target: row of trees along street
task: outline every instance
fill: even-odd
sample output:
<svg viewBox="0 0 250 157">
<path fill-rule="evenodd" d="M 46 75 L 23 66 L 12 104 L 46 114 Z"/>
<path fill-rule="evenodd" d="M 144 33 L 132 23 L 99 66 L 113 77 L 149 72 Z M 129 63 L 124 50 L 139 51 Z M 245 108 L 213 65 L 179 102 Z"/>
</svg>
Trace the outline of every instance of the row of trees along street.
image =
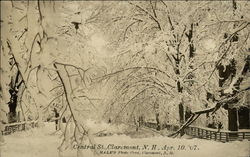
<svg viewBox="0 0 250 157">
<path fill-rule="evenodd" d="M 241 128 L 249 128 L 249 86 L 250 42 L 249 37 L 250 31 L 250 18 L 249 3 L 245 1 L 204 1 L 180 2 L 159 0 L 155 1 L 124 1 L 114 2 L 82 1 L 66 2 L 37 0 L 39 1 L 1 1 L 1 116 L 7 113 L 9 122 L 16 122 L 19 114 L 20 120 L 38 120 L 40 125 L 53 113 L 52 109 L 57 108 L 60 114 L 60 118 L 66 117 L 67 124 L 73 121 L 74 133 L 70 138 L 66 133 L 69 126 L 66 124 L 64 140 L 60 147 L 60 151 L 70 144 L 70 140 L 80 143 L 84 142 L 85 136 L 94 144 L 93 132 L 85 123 L 87 119 L 104 120 L 114 124 L 127 123 L 136 124 L 138 120 L 143 121 L 154 119 L 161 131 L 163 124 L 180 126 L 177 131 L 167 136 L 183 135 L 185 128 L 191 124 L 214 127 L 209 121 L 220 121 L 224 129 L 235 131 Z M 19 108 L 21 114 L 16 113 Z M 81 155 L 80 149 L 77 155 Z"/>
</svg>

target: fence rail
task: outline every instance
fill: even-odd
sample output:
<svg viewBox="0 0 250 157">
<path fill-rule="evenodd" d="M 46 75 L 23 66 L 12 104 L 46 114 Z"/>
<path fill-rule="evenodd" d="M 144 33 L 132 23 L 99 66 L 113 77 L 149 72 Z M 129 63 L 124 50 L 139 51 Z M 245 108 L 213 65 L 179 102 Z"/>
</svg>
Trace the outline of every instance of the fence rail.
<svg viewBox="0 0 250 157">
<path fill-rule="evenodd" d="M 222 130 L 206 128 L 199 127 L 193 126 L 189 126 L 189 127 L 185 129 L 185 133 L 188 135 L 199 138 L 203 139 L 207 139 L 212 140 L 223 142 L 236 141 L 240 141 L 245 139 L 250 140 L 250 130 L 246 130 L 232 131 Z"/>
<path fill-rule="evenodd" d="M 20 131 L 26 130 L 32 128 L 39 126 L 38 125 L 38 121 L 23 121 L 25 122 L 21 122 L 15 123 L 5 124 L 5 128 L 3 132 L 2 130 L 2 135 L 8 135 L 15 132 Z"/>
</svg>

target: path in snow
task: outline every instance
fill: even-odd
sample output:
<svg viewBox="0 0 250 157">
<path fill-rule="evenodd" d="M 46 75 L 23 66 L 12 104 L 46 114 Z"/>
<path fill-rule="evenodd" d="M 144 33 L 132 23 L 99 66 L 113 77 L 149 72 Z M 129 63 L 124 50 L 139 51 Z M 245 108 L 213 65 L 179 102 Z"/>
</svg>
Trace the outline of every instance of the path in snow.
<svg viewBox="0 0 250 157">
<path fill-rule="evenodd" d="M 119 150 L 112 149 L 108 149 L 108 152 L 102 149 L 103 153 L 112 153 L 109 151 L 114 151 L 115 154 L 101 154 L 101 156 L 114 157 L 172 157 L 248 157 L 250 154 L 250 141 L 239 141 L 227 143 L 223 143 L 212 141 L 197 139 L 186 139 L 162 137 L 158 136 L 158 137 L 137 138 L 131 137 L 124 135 L 112 135 L 114 136 L 98 137 L 95 138 L 97 144 L 103 145 L 105 149 L 109 144 L 114 145 L 123 145 L 130 146 L 128 145 L 138 146 L 140 150 L 124 149 L 119 151 L 127 153 L 122 155 L 118 154 Z M 2 157 L 59 157 L 57 148 L 60 144 L 61 140 L 59 134 L 52 134 L 55 128 L 54 123 L 45 123 L 45 127 L 39 128 L 35 128 L 31 130 L 21 132 L 17 132 L 11 135 L 5 136 L 6 145 L 2 146 L 1 145 Z M 63 157 L 76 157 L 76 149 L 70 148 L 63 153 Z M 90 150 L 82 149 L 84 156 L 89 157 L 94 156 Z M 166 145 L 171 147 L 175 150 L 165 151 L 167 154 L 163 155 L 165 150 L 160 150 Z M 176 150 L 183 145 L 185 146 L 185 150 Z M 144 145 L 148 145 L 149 150 L 143 150 Z M 195 147 L 196 144 L 196 150 L 190 150 L 191 146 Z M 157 145 L 156 149 L 152 150 L 153 145 Z M 141 153 L 139 155 L 134 153 Z M 162 153 L 161 155 L 158 153 Z"/>
</svg>

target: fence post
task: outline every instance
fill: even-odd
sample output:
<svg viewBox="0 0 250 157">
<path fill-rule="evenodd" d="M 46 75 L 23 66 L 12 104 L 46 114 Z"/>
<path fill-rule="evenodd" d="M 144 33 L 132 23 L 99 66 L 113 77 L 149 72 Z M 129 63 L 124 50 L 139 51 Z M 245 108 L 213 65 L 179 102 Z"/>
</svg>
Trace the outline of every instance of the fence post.
<svg viewBox="0 0 250 157">
<path fill-rule="evenodd" d="M 230 141 L 229 140 L 229 133 L 226 133 L 226 142 Z"/>
</svg>

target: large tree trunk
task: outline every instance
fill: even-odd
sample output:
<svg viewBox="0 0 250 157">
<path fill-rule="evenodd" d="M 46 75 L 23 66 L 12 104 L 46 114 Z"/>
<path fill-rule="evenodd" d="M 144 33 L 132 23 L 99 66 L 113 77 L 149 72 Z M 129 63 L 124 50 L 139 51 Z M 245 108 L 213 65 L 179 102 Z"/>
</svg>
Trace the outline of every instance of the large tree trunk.
<svg viewBox="0 0 250 157">
<path fill-rule="evenodd" d="M 228 111 L 228 129 L 231 131 L 238 131 L 238 113 L 236 108 L 229 108 Z M 234 134 L 229 134 L 230 137 L 236 137 L 237 135 L 237 133 L 232 133 Z"/>
<path fill-rule="evenodd" d="M 219 76 L 220 76 L 219 85 L 221 87 L 223 87 L 225 82 L 229 79 L 235 77 L 236 73 L 236 64 L 234 60 L 232 60 L 230 64 L 226 66 L 220 65 L 218 66 Z M 238 102 L 239 101 L 235 100 L 231 102 L 228 102 L 226 106 L 226 107 L 228 110 L 228 130 L 232 131 L 236 131 L 238 130 L 238 126 L 237 109 L 228 107 L 233 105 L 231 104 L 234 104 Z M 225 95 L 222 90 L 221 95 L 222 96 L 224 96 Z M 236 94 L 235 92 L 234 94 Z"/>
<path fill-rule="evenodd" d="M 12 123 L 17 121 L 16 106 L 17 108 L 17 92 L 9 90 L 11 91 L 9 91 L 11 95 L 11 96 L 10 100 L 8 104 L 9 104 L 9 123 Z"/>
<path fill-rule="evenodd" d="M 239 129 L 250 129 L 250 109 L 246 107 L 244 107 L 240 109 L 239 108 L 238 113 L 239 125 Z"/>
<path fill-rule="evenodd" d="M 189 59 L 192 59 L 194 57 L 195 49 L 192 39 L 193 37 L 193 32 L 194 26 L 192 23 L 190 26 L 190 30 L 185 34 L 188 39 L 189 45 Z M 179 111 L 179 115 L 180 125 L 182 126 L 189 117 L 186 117 L 187 119 L 185 119 L 185 111 L 186 112 L 184 106 L 183 102 L 184 103 L 186 102 L 180 101 L 182 102 L 178 104 Z M 177 89 L 179 93 L 182 93 L 183 91 L 183 89 L 179 81 L 177 81 Z M 179 67 L 180 59 L 179 54 L 177 58 L 179 60 L 176 63 L 177 67 Z M 183 136 L 184 134 L 184 129 L 180 131 L 180 135 Z M 180 71 L 179 68 L 176 72 L 176 74 L 180 75 Z M 193 75 L 189 75 L 189 77 L 190 79 L 194 77 Z M 193 67 L 191 64 L 190 66 L 191 70 Z M 188 84 L 191 86 L 192 86 L 192 83 Z M 188 113 L 186 113 L 186 115 L 190 114 Z"/>
<path fill-rule="evenodd" d="M 23 82 L 20 75 L 19 70 L 16 75 L 17 76 L 13 76 L 12 78 L 9 86 L 10 86 L 9 92 L 10 94 L 10 101 L 8 102 L 9 110 L 9 121 L 10 123 L 17 122 L 18 119 L 17 118 L 16 110 L 18 101 L 17 102 L 18 98 L 18 93 L 22 91 L 18 89 L 21 87 L 21 86 Z"/>
<path fill-rule="evenodd" d="M 228 110 L 228 129 L 231 131 L 238 131 L 238 122 L 237 124 L 238 120 L 237 109 L 233 108 L 231 109 L 230 107 Z"/>
</svg>

